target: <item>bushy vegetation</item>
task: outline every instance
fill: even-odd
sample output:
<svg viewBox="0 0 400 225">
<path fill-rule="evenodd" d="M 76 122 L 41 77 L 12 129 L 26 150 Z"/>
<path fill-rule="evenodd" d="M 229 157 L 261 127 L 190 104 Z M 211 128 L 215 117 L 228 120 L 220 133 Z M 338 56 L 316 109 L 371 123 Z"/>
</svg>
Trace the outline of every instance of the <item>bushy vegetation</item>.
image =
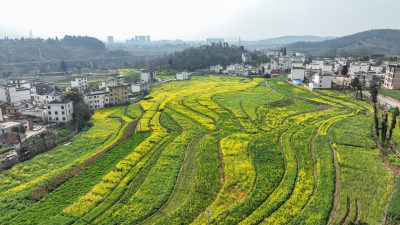
<svg viewBox="0 0 400 225">
<path fill-rule="evenodd" d="M 213 43 L 210 45 L 204 45 L 200 47 L 193 47 L 185 49 L 183 51 L 172 54 L 161 59 L 156 61 L 155 64 L 168 65 L 170 68 L 178 70 L 188 70 L 192 71 L 198 69 L 202 69 L 206 68 L 210 66 L 219 64 L 224 66 L 228 65 L 232 63 L 241 63 L 241 56 L 245 51 L 243 47 L 230 46 L 226 43 Z"/>
</svg>

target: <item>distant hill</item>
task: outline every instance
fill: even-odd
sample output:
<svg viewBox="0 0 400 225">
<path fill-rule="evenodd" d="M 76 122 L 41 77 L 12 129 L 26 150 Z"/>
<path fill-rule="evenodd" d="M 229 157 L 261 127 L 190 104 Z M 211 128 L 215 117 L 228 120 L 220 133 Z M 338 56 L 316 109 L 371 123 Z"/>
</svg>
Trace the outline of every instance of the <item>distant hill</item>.
<svg viewBox="0 0 400 225">
<path fill-rule="evenodd" d="M 331 39 L 333 39 L 336 37 L 329 37 L 311 36 L 282 36 L 282 37 L 263 39 L 265 40 L 251 41 L 246 41 L 242 42 L 244 46 L 249 45 L 286 45 L 291 43 L 300 42 L 316 42 L 323 41 Z"/>
<path fill-rule="evenodd" d="M 382 29 L 372 30 L 359 33 L 330 40 L 320 41 L 322 42 L 306 42 L 306 41 L 289 44 L 287 46 L 288 51 L 296 51 L 303 52 L 311 56 L 340 56 L 363 55 L 385 54 L 386 55 L 400 55 L 400 30 Z"/>
<path fill-rule="evenodd" d="M 42 39 L 38 38 L 34 39 L 10 39 L 8 38 L 0 39 L 0 63 L 19 63 L 37 61 L 56 60 L 67 59 L 65 60 L 72 59 L 99 57 L 105 56 L 109 53 L 105 48 L 105 44 L 101 41 L 95 38 L 86 36 L 66 36 L 62 39 Z"/>
</svg>

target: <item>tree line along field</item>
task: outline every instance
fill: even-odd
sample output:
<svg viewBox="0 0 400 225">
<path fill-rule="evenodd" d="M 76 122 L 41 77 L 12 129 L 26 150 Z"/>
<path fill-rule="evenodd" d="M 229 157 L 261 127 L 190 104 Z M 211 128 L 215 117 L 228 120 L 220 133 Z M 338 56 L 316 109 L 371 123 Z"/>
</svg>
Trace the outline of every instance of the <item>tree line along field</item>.
<svg viewBox="0 0 400 225">
<path fill-rule="evenodd" d="M 394 219 L 400 210 L 399 197 L 395 189 L 395 177 L 387 167 L 375 143 L 372 133 L 372 108 L 369 104 L 349 98 L 345 95 L 332 90 L 323 90 L 312 92 L 300 86 L 293 86 L 277 78 L 271 79 L 258 78 L 250 79 L 225 76 L 193 76 L 190 80 L 181 82 L 173 81 L 157 87 L 143 100 L 133 105 L 96 110 L 92 120 L 93 126 L 73 138 L 69 144 L 59 146 L 54 150 L 40 155 L 0 174 L 0 224 L 206 224 L 208 218 L 211 224 L 343 224 L 354 220 L 374 224 L 383 224 L 386 220 L 386 213 Z M 393 164 L 398 163 L 398 158 L 392 157 Z M 346 207 L 348 198 L 350 205 L 350 210 Z M 388 202 L 394 192 L 393 202 Z M 211 214 L 206 215 L 207 208 Z"/>
</svg>

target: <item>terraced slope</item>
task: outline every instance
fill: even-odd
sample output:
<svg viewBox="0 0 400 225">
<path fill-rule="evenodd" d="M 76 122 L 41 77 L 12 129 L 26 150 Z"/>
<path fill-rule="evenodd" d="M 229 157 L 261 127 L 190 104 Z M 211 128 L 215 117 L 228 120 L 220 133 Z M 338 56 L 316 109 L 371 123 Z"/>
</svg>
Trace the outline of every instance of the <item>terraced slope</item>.
<svg viewBox="0 0 400 225">
<path fill-rule="evenodd" d="M 312 92 L 305 88 L 288 84 L 277 79 L 252 79 L 222 76 L 194 76 L 190 80 L 181 82 L 175 81 L 156 87 L 146 99 L 127 107 L 98 110 L 93 119 L 94 126 L 70 142 L 73 149 L 65 146 L 22 164 L 0 175 L 1 190 L 0 197 L 0 208 L 7 213 L 0 216 L 0 223 L 9 224 L 206 224 L 208 220 L 212 224 L 338 224 L 342 221 L 359 220 L 372 224 L 383 222 L 387 202 L 394 188 L 394 177 L 383 164 L 371 133 L 371 116 L 367 113 L 372 109 L 368 104 L 351 99 L 340 93 L 328 90 Z M 83 163 L 87 158 L 105 149 L 117 142 L 104 154 L 54 190 L 50 190 L 46 197 L 37 202 L 25 199 L 31 192 L 60 174 Z M 137 121 L 136 132 L 122 139 L 122 134 L 128 132 L 128 125 Z M 94 139 L 81 144 L 80 139 L 85 135 Z M 351 201 L 352 207 L 347 215 L 347 196 Z M 47 162 L 51 169 L 43 169 Z M 70 156 L 63 159 L 62 154 Z"/>
</svg>

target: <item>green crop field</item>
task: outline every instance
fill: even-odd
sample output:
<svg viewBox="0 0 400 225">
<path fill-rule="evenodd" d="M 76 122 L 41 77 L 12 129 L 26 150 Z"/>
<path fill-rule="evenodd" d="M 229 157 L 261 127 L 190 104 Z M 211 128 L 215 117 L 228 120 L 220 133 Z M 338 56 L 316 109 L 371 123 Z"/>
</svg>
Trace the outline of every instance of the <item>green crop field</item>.
<svg viewBox="0 0 400 225">
<path fill-rule="evenodd" d="M 396 177 L 383 161 L 390 156 L 390 162 L 400 164 L 394 154 L 381 155 L 372 134 L 372 108 L 368 103 L 355 100 L 342 93 L 333 90 L 311 91 L 303 87 L 290 85 L 279 78 L 268 79 L 260 78 L 252 79 L 212 75 L 206 76 L 192 76 L 188 81 L 175 81 L 155 87 L 145 99 L 132 105 L 97 110 L 92 119 L 93 127 L 84 131 L 72 139 L 69 145 L 64 145 L 20 164 L 0 174 L 0 224 L 208 224 L 263 224 L 347 224 L 352 221 L 378 224 L 399 219 L 399 193 L 394 191 Z M 58 181 L 59 177 L 68 177 L 54 187 L 54 182 Z M 400 133 L 395 130 L 395 139 Z M 347 209 L 347 198 L 351 205 Z"/>
</svg>

